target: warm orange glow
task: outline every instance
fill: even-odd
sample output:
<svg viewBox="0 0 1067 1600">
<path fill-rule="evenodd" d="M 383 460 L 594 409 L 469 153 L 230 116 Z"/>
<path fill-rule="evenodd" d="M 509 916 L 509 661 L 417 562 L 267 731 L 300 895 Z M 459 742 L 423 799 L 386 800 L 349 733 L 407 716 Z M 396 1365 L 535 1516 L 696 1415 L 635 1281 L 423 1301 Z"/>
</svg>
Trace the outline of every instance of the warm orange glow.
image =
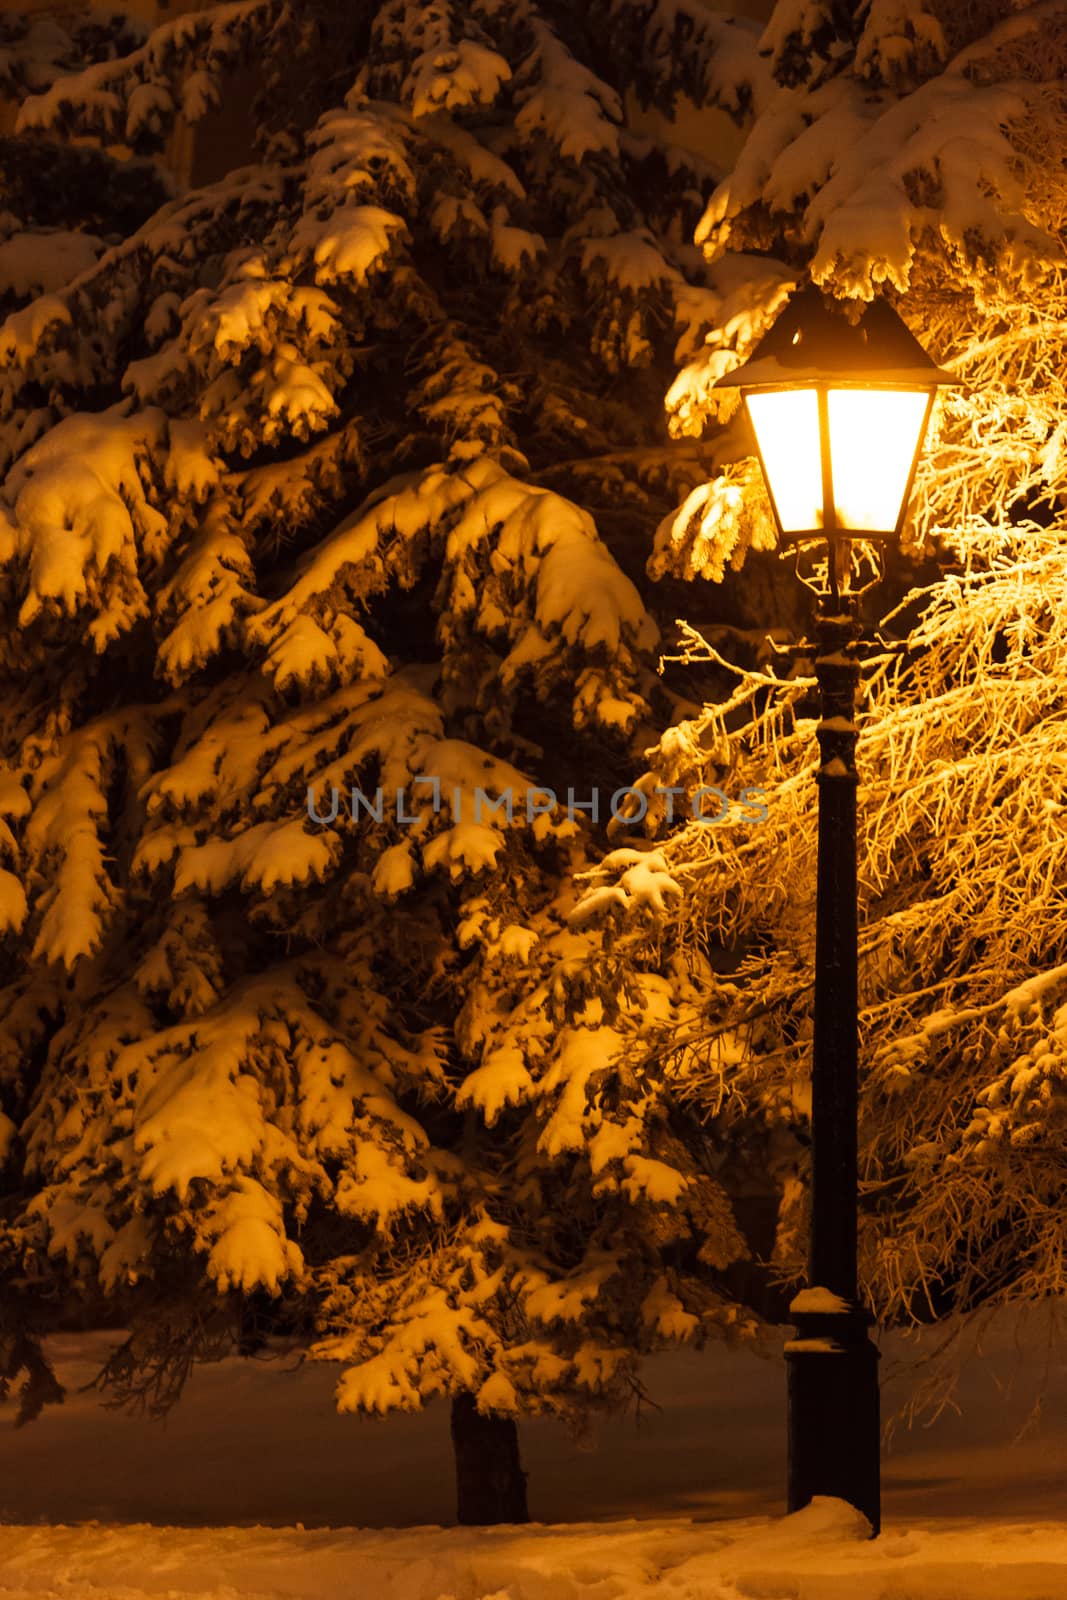
<svg viewBox="0 0 1067 1600">
<path fill-rule="evenodd" d="M 759 445 L 765 471 L 783 529 L 787 533 L 809 531 L 822 526 L 822 485 L 817 396 L 815 388 L 747 393 L 746 402 Z"/>
<path fill-rule="evenodd" d="M 849 529 L 892 532 L 896 526 L 926 413 L 927 391 L 829 389 L 827 398 L 834 495 L 838 526 Z"/>
<path fill-rule="evenodd" d="M 830 388 L 826 397 L 837 526 L 845 530 L 891 533 L 895 530 L 926 413 L 928 391 Z M 786 535 L 824 527 L 817 390 L 810 387 L 793 390 L 751 391 L 745 397 L 771 491 Z"/>
</svg>

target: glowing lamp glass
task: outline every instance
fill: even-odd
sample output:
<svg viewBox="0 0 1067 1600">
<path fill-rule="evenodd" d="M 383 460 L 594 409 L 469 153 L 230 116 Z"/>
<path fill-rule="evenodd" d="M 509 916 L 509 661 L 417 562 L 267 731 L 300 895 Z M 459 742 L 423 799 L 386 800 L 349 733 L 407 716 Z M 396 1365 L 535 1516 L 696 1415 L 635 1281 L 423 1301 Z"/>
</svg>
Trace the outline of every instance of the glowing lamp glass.
<svg viewBox="0 0 1067 1600">
<path fill-rule="evenodd" d="M 826 393 L 832 478 L 837 525 L 846 530 L 890 533 L 897 527 L 923 433 L 930 399 L 929 391 L 832 389 Z"/>
<path fill-rule="evenodd" d="M 745 400 L 758 443 L 765 476 L 784 532 L 790 534 L 814 530 L 823 526 L 823 501 L 818 398 L 815 388 L 747 393 Z"/>
<path fill-rule="evenodd" d="M 929 410 L 929 389 L 826 388 L 826 419 L 835 526 L 842 532 L 891 534 L 898 526 Z M 818 388 L 812 387 L 747 391 L 745 401 L 757 440 L 765 477 L 785 536 L 826 528 Z"/>
</svg>

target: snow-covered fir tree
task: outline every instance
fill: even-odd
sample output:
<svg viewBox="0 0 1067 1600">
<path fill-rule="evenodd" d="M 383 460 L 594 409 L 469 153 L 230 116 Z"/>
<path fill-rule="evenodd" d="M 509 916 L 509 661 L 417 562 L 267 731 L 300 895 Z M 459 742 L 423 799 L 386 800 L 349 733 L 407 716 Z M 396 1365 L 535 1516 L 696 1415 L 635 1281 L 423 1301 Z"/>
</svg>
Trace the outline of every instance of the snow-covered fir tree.
<svg viewBox="0 0 1067 1600">
<path fill-rule="evenodd" d="M 715 1276 L 747 1248 L 718 1175 L 731 1155 L 723 1128 L 682 1112 L 667 1075 L 633 1056 L 640 1030 L 672 1021 L 692 989 L 685 967 L 574 921 L 572 872 L 596 862 L 600 824 L 549 805 L 538 785 L 609 797 L 670 707 L 655 682 L 656 628 L 622 560 L 634 516 L 650 528 L 713 471 L 707 445 L 666 435 L 662 395 L 720 312 L 692 235 L 719 174 L 692 154 L 627 131 L 623 96 L 669 111 L 679 91 L 745 118 L 768 90 L 755 26 L 723 20 L 693 0 L 599 0 L 584 8 L 527 0 L 405 0 L 337 7 L 246 0 L 189 14 L 24 96 L 16 141 L 30 153 L 67 136 L 115 166 L 160 146 L 179 111 L 192 120 L 224 95 L 228 65 L 254 58 L 264 74 L 256 159 L 207 187 L 177 195 L 117 238 L 112 216 L 66 280 L 43 283 L 0 326 L 0 554 L 2 1033 L 5 1281 L 16 1305 L 4 1371 L 39 1360 L 24 1329 L 72 1300 L 109 1308 L 135 1328 L 105 1376 L 170 1398 L 192 1359 L 218 1351 L 241 1308 L 263 1308 L 341 1366 L 341 1409 L 380 1413 L 448 1394 L 496 1419 L 546 1410 L 575 1421 L 634 1392 L 642 1351 L 753 1326 Z M 627 894 L 657 906 L 656 864 L 643 855 L 628 866 Z"/>
<path fill-rule="evenodd" d="M 1065 449 L 1067 5 L 877 0 L 851 8 L 782 0 L 760 42 L 777 84 L 756 114 L 734 169 L 715 191 L 697 229 L 721 300 L 713 329 L 670 393 L 678 434 L 716 437 L 721 468 L 661 525 L 651 569 L 717 579 L 774 539 L 757 465 L 714 379 L 744 359 L 795 285 L 809 276 L 841 301 L 887 294 L 939 362 L 954 369 L 965 386 L 942 395 L 920 473 L 904 554 L 925 579 L 894 606 L 868 650 L 859 727 L 862 1281 L 879 1319 L 904 1320 L 1063 1295 L 1067 991 L 1064 774 L 1067 699 Z M 650 923 L 656 948 L 716 965 L 683 1027 L 648 1032 L 645 1049 L 668 1053 L 696 1096 L 717 1113 L 729 1102 L 761 1112 L 776 1130 L 782 1200 L 775 1259 L 794 1282 L 802 1275 L 806 1240 L 805 1136 L 810 1062 L 816 836 L 814 678 L 767 646 L 731 662 L 693 631 L 689 654 L 720 669 L 730 692 L 662 739 L 646 784 L 717 782 L 708 770 L 767 789 L 768 822 L 753 831 L 687 826 L 660 843 L 656 888 L 670 913 Z M 580 910 L 642 935 L 624 888 L 632 855 L 605 862 Z"/>
<path fill-rule="evenodd" d="M 116 243 L 143 222 L 167 198 L 171 188 L 159 166 L 95 146 L 51 137 L 28 140 L 9 133 L 0 135 L 0 309 L 5 315 L 43 292 L 59 289 L 94 263 L 108 243 Z M 0 102 L 11 111 L 76 67 L 106 62 L 126 53 L 140 41 L 135 21 L 119 13 L 94 12 L 62 23 L 51 14 L 0 13 Z"/>
</svg>

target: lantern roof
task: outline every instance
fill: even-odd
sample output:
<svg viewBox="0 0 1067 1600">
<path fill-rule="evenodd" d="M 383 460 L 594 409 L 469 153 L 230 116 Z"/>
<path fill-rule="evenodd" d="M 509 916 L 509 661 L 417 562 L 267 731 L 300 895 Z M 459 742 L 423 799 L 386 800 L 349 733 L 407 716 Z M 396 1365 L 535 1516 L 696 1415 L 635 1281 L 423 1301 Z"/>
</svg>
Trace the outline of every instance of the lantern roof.
<svg viewBox="0 0 1067 1600">
<path fill-rule="evenodd" d="M 889 302 L 879 297 L 865 306 L 857 321 L 851 322 L 842 302 L 835 302 L 814 285 L 807 285 L 793 294 L 771 327 L 757 344 L 746 362 L 717 380 L 713 388 L 726 388 L 806 385 L 819 382 L 929 388 L 939 385 L 960 385 L 957 376 L 936 365 Z"/>
</svg>

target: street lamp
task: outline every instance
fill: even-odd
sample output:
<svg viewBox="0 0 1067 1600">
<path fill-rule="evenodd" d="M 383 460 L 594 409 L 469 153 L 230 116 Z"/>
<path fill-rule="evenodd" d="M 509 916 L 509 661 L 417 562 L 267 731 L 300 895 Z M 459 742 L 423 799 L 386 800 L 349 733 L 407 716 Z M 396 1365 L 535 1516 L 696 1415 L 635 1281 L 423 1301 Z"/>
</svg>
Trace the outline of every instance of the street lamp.
<svg viewBox="0 0 1067 1600">
<path fill-rule="evenodd" d="M 935 365 L 888 302 L 876 299 L 854 322 L 813 286 L 796 292 L 746 363 L 717 381 L 716 388 L 739 387 L 751 425 L 780 540 L 784 545 L 826 541 L 827 579 L 816 613 L 816 673 L 820 694 L 816 930 L 811 1132 L 811 1225 L 807 1286 L 790 1303 L 797 1336 L 788 1342 L 788 1510 L 797 1510 L 817 1495 L 839 1496 L 866 1514 L 876 1535 L 880 1527 L 878 1351 L 869 1336 L 869 1318 L 857 1299 L 857 948 L 855 704 L 859 676 L 856 596 L 848 592 L 850 541 L 899 538 L 937 386 L 958 381 Z"/>
</svg>

